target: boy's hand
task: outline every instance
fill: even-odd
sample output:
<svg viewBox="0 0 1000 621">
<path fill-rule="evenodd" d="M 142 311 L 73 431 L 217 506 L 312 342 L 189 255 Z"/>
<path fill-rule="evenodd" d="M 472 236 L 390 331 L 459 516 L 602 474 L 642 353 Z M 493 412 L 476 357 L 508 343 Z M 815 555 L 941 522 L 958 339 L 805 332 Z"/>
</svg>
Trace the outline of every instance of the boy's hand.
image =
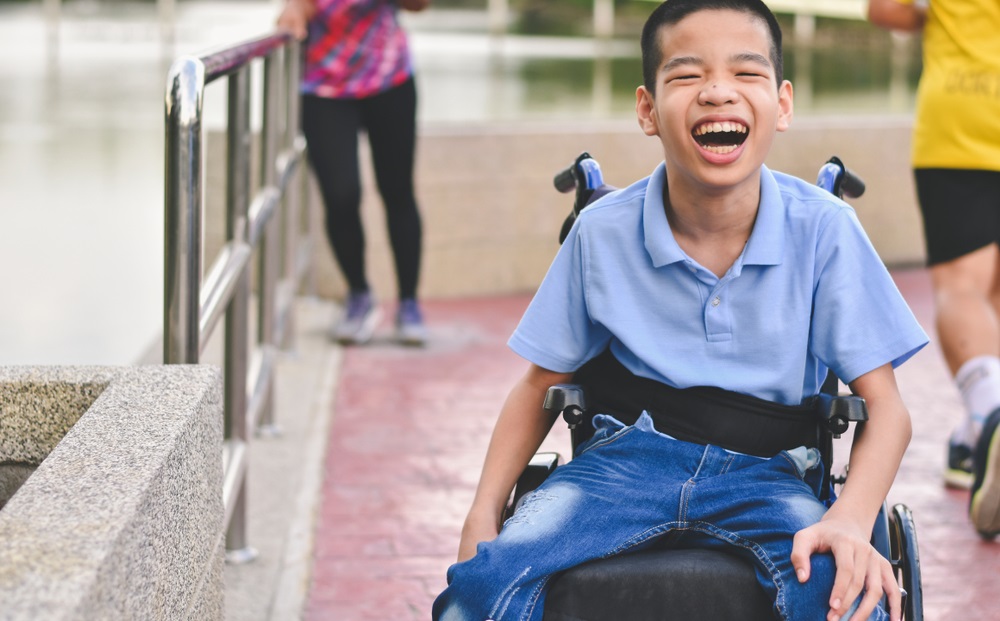
<svg viewBox="0 0 1000 621">
<path fill-rule="evenodd" d="M 473 510 L 468 515 L 463 526 L 459 547 L 457 562 L 461 562 L 471 559 L 477 552 L 476 548 L 479 543 L 495 539 L 500 531 L 497 519 L 492 516 L 478 513 Z"/>
<path fill-rule="evenodd" d="M 901 620 L 901 593 L 889 562 L 871 546 L 869 534 L 864 533 L 850 522 L 834 519 L 824 520 L 797 533 L 794 538 L 791 559 L 800 582 L 808 581 L 810 573 L 810 558 L 813 553 L 829 552 L 833 555 L 837 571 L 830 599 L 830 611 L 827 616 L 827 621 L 839 621 L 864 589 L 864 596 L 857 610 L 848 621 L 862 621 L 867 620 L 884 592 L 888 598 L 890 619 L 897 621 Z"/>
</svg>

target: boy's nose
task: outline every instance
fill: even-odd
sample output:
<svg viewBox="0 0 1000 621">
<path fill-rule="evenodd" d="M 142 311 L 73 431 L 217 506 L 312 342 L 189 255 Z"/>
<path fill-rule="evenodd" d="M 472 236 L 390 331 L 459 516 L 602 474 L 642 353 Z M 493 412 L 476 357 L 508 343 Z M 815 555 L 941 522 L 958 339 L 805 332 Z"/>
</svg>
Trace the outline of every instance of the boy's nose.
<svg viewBox="0 0 1000 621">
<path fill-rule="evenodd" d="M 700 105 L 720 105 L 735 102 L 738 96 L 735 90 L 724 81 L 715 81 L 705 86 L 699 94 L 698 101 Z"/>
</svg>

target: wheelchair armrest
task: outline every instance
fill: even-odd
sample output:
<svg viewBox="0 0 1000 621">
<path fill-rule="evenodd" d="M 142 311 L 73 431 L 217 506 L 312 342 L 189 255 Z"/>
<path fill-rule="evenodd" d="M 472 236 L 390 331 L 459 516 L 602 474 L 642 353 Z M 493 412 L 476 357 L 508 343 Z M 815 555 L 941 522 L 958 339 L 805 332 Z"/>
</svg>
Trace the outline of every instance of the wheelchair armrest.
<svg viewBox="0 0 1000 621">
<path fill-rule="evenodd" d="M 558 384 L 550 387 L 547 391 L 543 404 L 543 409 L 552 414 L 561 414 L 572 431 L 582 420 L 586 408 L 584 391 L 581 386 L 574 384 Z"/>
<path fill-rule="evenodd" d="M 854 395 L 833 395 L 822 393 L 817 397 L 817 407 L 821 420 L 827 429 L 835 438 L 839 438 L 848 429 L 851 422 L 863 422 L 869 420 L 865 399 Z"/>
<path fill-rule="evenodd" d="M 527 493 L 536 489 L 561 463 L 561 457 L 558 453 L 550 452 L 542 452 L 534 455 L 518 479 L 513 491 L 512 496 L 503 516 L 504 521 L 512 515 L 520 505 L 523 498 Z"/>
</svg>

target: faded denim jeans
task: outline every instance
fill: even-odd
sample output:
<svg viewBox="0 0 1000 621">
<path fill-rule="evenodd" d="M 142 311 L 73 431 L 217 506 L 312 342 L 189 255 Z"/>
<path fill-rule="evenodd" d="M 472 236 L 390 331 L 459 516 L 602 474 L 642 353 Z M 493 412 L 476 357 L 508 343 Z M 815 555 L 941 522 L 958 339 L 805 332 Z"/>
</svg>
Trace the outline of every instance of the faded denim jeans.
<svg viewBox="0 0 1000 621">
<path fill-rule="evenodd" d="M 754 564 L 759 583 L 774 602 L 774 611 L 782 620 L 809 621 L 826 618 L 836 569 L 831 554 L 813 554 L 811 578 L 803 585 L 798 582 L 790 558 L 794 533 L 819 521 L 828 507 L 816 497 L 823 477 L 817 450 L 802 447 L 767 459 L 729 452 L 721 448 L 680 441 L 656 431 L 645 413 L 634 426 L 626 426 L 610 416 L 595 416 L 595 437 L 580 446 L 574 459 L 554 472 L 538 489 L 531 493 L 494 541 L 480 543 L 473 558 L 448 568 L 448 587 L 433 604 L 434 621 L 542 621 L 547 583 L 552 575 L 591 560 L 640 549 L 671 530 L 680 547 L 731 547 Z M 881 621 L 889 616 L 878 606 L 869 619 Z"/>
</svg>

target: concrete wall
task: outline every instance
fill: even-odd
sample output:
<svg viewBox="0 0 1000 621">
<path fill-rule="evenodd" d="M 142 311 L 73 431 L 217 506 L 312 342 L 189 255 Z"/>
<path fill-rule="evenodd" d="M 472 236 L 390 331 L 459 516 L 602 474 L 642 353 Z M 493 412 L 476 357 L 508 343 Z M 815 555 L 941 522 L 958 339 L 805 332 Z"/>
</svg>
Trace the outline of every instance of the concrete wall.
<svg viewBox="0 0 1000 621">
<path fill-rule="evenodd" d="M 221 376 L 217 368 L 205 366 L 127 367 L 0 367 L 0 462 L 18 464 L 32 472 L 0 512 L 0 618 L 11 621 L 150 620 L 223 619 L 222 436 Z"/>
<path fill-rule="evenodd" d="M 423 213 L 425 253 L 420 291 L 424 297 L 449 297 L 532 291 L 542 278 L 556 250 L 558 230 L 571 205 L 571 199 L 554 191 L 551 177 L 585 149 L 598 159 L 609 184 L 622 186 L 649 174 L 662 158 L 659 141 L 643 135 L 634 121 L 604 123 L 584 120 L 577 123 L 444 126 L 422 127 L 418 145 L 417 177 L 418 199 Z M 790 131 L 778 136 L 767 163 L 773 168 L 813 181 L 821 164 L 835 154 L 867 181 L 868 193 L 853 204 L 882 258 L 892 266 L 922 263 L 924 257 L 920 218 L 916 206 L 909 163 L 911 121 L 907 116 L 821 117 L 795 120 Z M 374 186 L 366 149 L 363 143 L 364 181 L 363 217 L 366 223 L 370 280 L 377 294 L 387 300 L 397 295 L 380 199 Z M 319 241 L 316 257 L 318 292 L 327 297 L 342 297 L 345 285 L 335 267 L 322 231 L 315 231 Z M 209 177 L 210 203 L 216 205 L 210 218 L 210 239 L 221 231 L 221 178 Z M 217 165 L 225 161 L 221 141 L 215 136 L 209 162 Z M 313 191 L 314 209 L 318 209 L 318 191 Z"/>
<path fill-rule="evenodd" d="M 571 206 L 571 199 L 554 191 L 551 180 L 555 172 L 573 161 L 581 151 L 588 151 L 600 162 L 607 181 L 620 187 L 649 174 L 662 158 L 660 142 L 643 135 L 634 121 L 606 124 L 583 122 L 572 125 L 529 125 L 423 129 L 419 143 L 417 185 L 425 226 L 425 251 L 421 287 L 424 297 L 448 297 L 534 290 L 556 251 L 559 227 Z M 779 135 L 767 162 L 770 167 L 814 181 L 819 166 L 835 154 L 867 181 L 868 192 L 852 203 L 884 261 L 893 266 L 920 263 L 924 259 L 921 223 L 915 201 L 909 162 L 911 124 L 908 117 L 824 118 L 795 120 L 790 131 Z M 368 174 L 363 211 L 369 243 L 369 269 L 377 294 L 392 299 L 396 294 L 381 205 Z M 317 256 L 320 292 L 326 295 L 340 295 L 344 287 L 325 247 Z"/>
</svg>

